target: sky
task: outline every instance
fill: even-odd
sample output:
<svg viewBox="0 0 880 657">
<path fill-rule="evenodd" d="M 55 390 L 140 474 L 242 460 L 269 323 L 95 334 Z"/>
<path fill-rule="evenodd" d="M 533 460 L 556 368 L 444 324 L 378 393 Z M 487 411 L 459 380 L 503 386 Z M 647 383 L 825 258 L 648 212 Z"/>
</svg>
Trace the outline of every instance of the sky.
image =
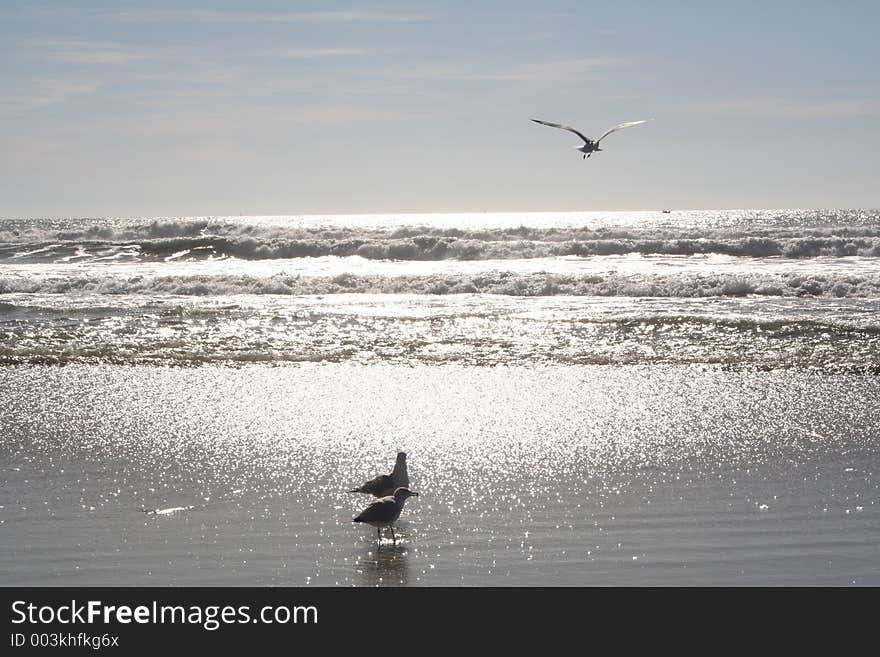
<svg viewBox="0 0 880 657">
<path fill-rule="evenodd" d="M 0 217 L 263 215 L 421 212 L 880 207 L 880 38 L 880 2 L 799 2 L 519 2 L 270 2 L 0 1 Z M 654 120 L 607 136 L 602 151 L 584 162 L 576 135 L 531 123 L 530 117 L 568 124 L 593 137 L 622 121 Z"/>
</svg>

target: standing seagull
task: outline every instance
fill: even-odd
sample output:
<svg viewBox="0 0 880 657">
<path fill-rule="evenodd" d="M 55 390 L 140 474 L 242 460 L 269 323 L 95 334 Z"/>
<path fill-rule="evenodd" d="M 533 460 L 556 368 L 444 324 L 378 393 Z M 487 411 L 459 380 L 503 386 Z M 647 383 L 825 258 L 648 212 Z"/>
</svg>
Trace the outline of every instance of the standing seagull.
<svg viewBox="0 0 880 657">
<path fill-rule="evenodd" d="M 384 497 L 373 503 L 352 520 L 356 523 L 367 523 L 377 528 L 377 551 L 381 550 L 381 527 L 390 527 L 394 544 L 396 545 L 396 537 L 393 530 L 393 524 L 399 517 L 404 505 L 405 500 L 409 497 L 419 495 L 419 493 L 412 491 L 405 487 L 398 487 L 391 496 Z"/>
<path fill-rule="evenodd" d="M 370 494 L 380 498 L 393 495 L 397 488 L 402 487 L 407 487 L 409 484 L 406 461 L 406 453 L 400 451 L 397 455 L 397 459 L 393 470 L 390 475 L 381 475 L 367 482 L 358 488 L 348 491 Z"/>
<path fill-rule="evenodd" d="M 599 146 L 599 142 L 611 133 L 624 128 L 642 124 L 649 120 L 643 120 L 621 123 L 605 131 L 598 139 L 594 140 L 590 139 L 574 128 L 568 126 L 534 119 L 530 120 L 546 126 L 563 129 L 578 135 L 585 142 L 583 146 L 575 148 L 584 154 L 583 159 L 587 158 L 594 152 L 603 150 Z"/>
</svg>

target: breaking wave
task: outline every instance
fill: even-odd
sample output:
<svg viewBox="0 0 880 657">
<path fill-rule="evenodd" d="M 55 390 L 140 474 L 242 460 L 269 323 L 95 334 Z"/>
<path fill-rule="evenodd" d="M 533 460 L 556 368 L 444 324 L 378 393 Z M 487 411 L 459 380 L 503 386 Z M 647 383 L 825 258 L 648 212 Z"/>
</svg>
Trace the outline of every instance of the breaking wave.
<svg viewBox="0 0 880 657">
<path fill-rule="evenodd" d="M 227 258 L 254 260 L 333 256 L 388 260 L 463 260 L 518 259 L 566 256 L 600 256 L 630 254 L 685 255 L 716 254 L 747 257 L 809 258 L 823 256 L 880 257 L 880 225 L 793 227 L 692 227 L 657 226 L 645 228 L 595 227 L 518 227 L 473 229 L 404 226 L 386 229 L 269 225 L 199 220 L 172 220 L 135 224 L 105 225 L 74 228 L 33 225 L 0 225 L 0 258 L 26 262 L 110 260 L 158 261 Z"/>
<path fill-rule="evenodd" d="M 779 297 L 812 297 L 863 298 L 880 296 L 880 275 L 830 275 L 770 274 L 734 275 L 694 274 L 685 275 L 561 274 L 493 271 L 488 273 L 440 274 L 420 276 L 394 276 L 342 274 L 331 276 L 305 276 L 281 274 L 265 277 L 243 275 L 135 276 L 131 277 L 91 275 L 37 278 L 0 277 L 0 294 L 27 293 L 60 294 L 106 294 L 111 295 L 144 294 L 203 296 L 248 294 L 271 295 L 316 295 L 361 293 L 384 294 L 487 294 L 531 297 L 564 295 L 577 296 L 664 297 L 740 297 L 752 295 Z"/>
</svg>

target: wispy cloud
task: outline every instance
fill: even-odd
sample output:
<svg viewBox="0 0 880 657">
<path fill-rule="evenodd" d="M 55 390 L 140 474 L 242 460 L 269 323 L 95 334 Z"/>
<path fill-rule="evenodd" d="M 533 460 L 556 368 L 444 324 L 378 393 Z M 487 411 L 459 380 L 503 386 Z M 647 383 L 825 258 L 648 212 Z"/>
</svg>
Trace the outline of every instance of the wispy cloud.
<svg viewBox="0 0 880 657">
<path fill-rule="evenodd" d="M 287 122 L 331 124 L 410 120 L 422 120 L 447 116 L 441 112 L 428 113 L 417 111 L 408 111 L 400 109 L 384 107 L 341 105 L 316 105 L 296 108 L 288 112 L 281 120 Z"/>
<path fill-rule="evenodd" d="M 91 94 L 95 92 L 103 85 L 98 81 L 54 79 L 39 79 L 31 81 L 27 88 L 17 93 L 13 91 L 4 96 L 2 105 L 13 110 L 25 111 L 39 109 L 64 102 L 73 97 Z"/>
<path fill-rule="evenodd" d="M 346 10 L 315 12 L 261 12 L 177 9 L 160 9 L 156 8 L 105 12 L 99 16 L 111 20 L 129 22 L 176 22 L 199 23 L 265 23 L 278 22 L 301 23 L 361 23 L 365 22 L 386 23 L 397 23 L 416 22 L 428 20 L 428 16 L 420 13 L 384 11 L 354 10 Z"/>
<path fill-rule="evenodd" d="M 38 40 L 27 42 L 25 45 L 56 61 L 66 64 L 77 65 L 118 65 L 149 58 L 149 53 L 116 43 L 70 39 L 68 40 Z"/>
<path fill-rule="evenodd" d="M 621 60 L 607 57 L 598 57 L 522 64 L 513 66 L 482 69 L 464 65 L 427 65 L 395 69 L 396 73 L 401 77 L 443 81 L 496 81 L 519 82 L 554 82 L 579 81 L 607 77 L 612 70 L 621 66 Z"/>
<path fill-rule="evenodd" d="M 328 58 L 357 56 L 374 54 L 374 51 L 362 49 L 348 48 L 312 48 L 310 49 L 289 49 L 277 50 L 274 54 L 283 57 L 298 59 L 309 59 Z"/>
<path fill-rule="evenodd" d="M 800 99 L 780 97 L 756 96 L 749 97 L 703 100 L 682 105 L 676 108 L 694 112 L 717 114 L 729 114 L 781 118 L 853 118 L 880 114 L 880 102 L 872 100 L 858 99 Z"/>
</svg>

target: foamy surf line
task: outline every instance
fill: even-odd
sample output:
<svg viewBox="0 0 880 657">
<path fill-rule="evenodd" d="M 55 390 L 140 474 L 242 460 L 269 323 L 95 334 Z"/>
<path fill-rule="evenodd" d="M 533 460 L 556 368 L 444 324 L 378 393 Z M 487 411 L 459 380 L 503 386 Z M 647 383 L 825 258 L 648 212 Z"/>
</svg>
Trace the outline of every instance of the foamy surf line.
<svg viewBox="0 0 880 657">
<path fill-rule="evenodd" d="M 652 255 L 703 255 L 712 254 L 756 258 L 770 257 L 799 258 L 858 256 L 880 258 L 880 229 L 804 229 L 784 231 L 759 231 L 745 237 L 740 231 L 701 230 L 623 231 L 576 229 L 523 229 L 515 231 L 460 231 L 456 234 L 440 231 L 398 231 L 392 234 L 345 233 L 337 230 L 305 234 L 303 230 L 271 231 L 265 234 L 249 232 L 243 234 L 186 236 L 156 239 L 96 240 L 74 235 L 52 235 L 48 241 L 40 240 L 22 241 L 0 233 L 0 261 L 21 262 L 185 261 L 231 258 L 247 260 L 266 260 L 354 256 L 374 260 L 411 260 L 415 261 L 520 259 L 577 256 L 583 257 L 633 254 Z M 229 233 L 242 232 L 239 226 Z"/>
<path fill-rule="evenodd" d="M 400 260 L 473 260 L 612 255 L 632 253 L 667 255 L 720 254 L 741 257 L 766 257 L 807 258 L 823 256 L 880 257 L 880 211 L 833 210 L 825 211 L 782 210 L 778 211 L 747 211 L 651 213 L 472 213 L 445 215 L 405 215 L 314 217 L 244 217 L 139 219 L 135 218 L 0 220 L 0 259 L 25 262 L 202 260 L 221 257 L 254 260 L 310 258 L 329 256 Z"/>
<path fill-rule="evenodd" d="M 747 274 L 737 275 L 695 274 L 562 274 L 541 272 L 523 273 L 504 271 L 413 276 L 360 275 L 344 273 L 332 276 L 276 275 L 264 277 L 245 275 L 203 275 L 139 276 L 75 275 L 68 277 L 44 277 L 0 276 L 0 294 L 98 294 L 113 295 L 144 294 L 189 296 L 256 295 L 314 295 L 359 293 L 439 295 L 450 294 L 483 294 L 517 296 L 580 296 L 667 297 L 682 298 L 732 296 L 871 298 L 880 296 L 880 274 L 839 273 L 835 274 Z"/>
</svg>

